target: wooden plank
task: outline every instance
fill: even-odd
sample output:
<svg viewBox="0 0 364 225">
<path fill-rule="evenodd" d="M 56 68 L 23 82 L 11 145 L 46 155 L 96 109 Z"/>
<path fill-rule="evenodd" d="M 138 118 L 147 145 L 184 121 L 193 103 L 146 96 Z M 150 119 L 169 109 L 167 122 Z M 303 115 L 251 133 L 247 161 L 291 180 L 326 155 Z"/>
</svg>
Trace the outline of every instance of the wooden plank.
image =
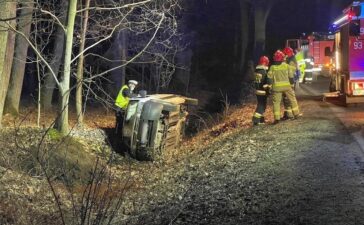
<svg viewBox="0 0 364 225">
<path fill-rule="evenodd" d="M 164 101 L 170 103 L 179 105 L 180 104 L 185 104 L 198 105 L 198 100 L 196 99 L 186 97 L 178 95 L 170 94 L 156 94 L 150 96 L 152 99 Z"/>
<path fill-rule="evenodd" d="M 167 94 L 158 94 L 150 96 L 154 99 L 158 100 L 162 100 L 166 102 L 179 105 L 179 104 L 183 104 L 185 103 L 185 99 L 182 97 L 177 95 Z"/>
</svg>

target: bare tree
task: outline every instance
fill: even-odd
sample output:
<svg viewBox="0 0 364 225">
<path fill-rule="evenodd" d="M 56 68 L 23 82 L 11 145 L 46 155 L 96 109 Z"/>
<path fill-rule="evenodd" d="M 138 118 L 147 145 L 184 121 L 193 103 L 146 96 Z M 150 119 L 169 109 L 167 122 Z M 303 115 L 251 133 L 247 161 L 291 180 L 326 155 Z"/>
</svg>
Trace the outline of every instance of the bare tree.
<svg viewBox="0 0 364 225">
<path fill-rule="evenodd" d="M 64 1 L 61 5 L 57 11 L 57 7 L 54 12 L 48 12 L 41 8 L 45 7 L 39 3 L 37 7 L 40 8 L 41 13 L 39 20 L 42 20 L 44 16 L 48 15 L 50 13 L 55 16 L 56 16 L 57 22 L 52 21 L 52 18 L 49 19 L 51 24 L 49 26 L 53 27 L 53 23 L 56 27 L 56 31 L 54 35 L 53 47 L 48 57 L 46 58 L 50 58 L 49 63 L 50 67 L 47 67 L 46 73 L 44 77 L 44 83 L 41 90 L 41 102 L 43 107 L 47 110 L 51 108 L 52 104 L 53 95 L 57 82 L 58 76 L 62 62 L 64 52 L 65 34 L 64 25 L 66 22 L 68 5 L 69 1 Z M 40 44 L 40 48 L 36 50 L 46 57 L 48 54 L 42 52 L 41 49 L 45 49 L 51 43 L 48 42 Z M 44 39 L 41 35 L 38 39 Z M 45 11 L 48 14 L 44 15 Z M 45 5 L 49 8 L 50 6 Z M 41 29 L 44 27 L 40 27 Z M 37 40 L 37 36 L 35 39 Z"/>
<path fill-rule="evenodd" d="M 249 30 L 251 22 L 250 20 L 249 13 L 250 15 L 251 6 L 250 2 L 243 0 L 242 0 L 238 3 L 240 3 L 241 21 L 241 45 L 241 49 L 240 54 L 241 52 L 240 59 L 241 67 L 239 71 L 244 71 L 244 67 L 247 59 L 246 55 L 249 42 Z"/>
<path fill-rule="evenodd" d="M 4 109 L 5 101 L 9 83 L 14 52 L 15 37 L 15 33 L 10 30 L 10 26 L 16 26 L 16 6 L 17 8 L 16 2 L 12 1 L 0 1 L 0 128 L 1 126 L 2 117 Z"/>
<path fill-rule="evenodd" d="M 152 1 L 154 4 L 141 4 L 130 11 L 125 11 L 122 16 L 128 23 L 122 23 L 113 38 L 112 43 L 104 55 L 100 55 L 92 54 L 107 69 L 101 72 L 86 78 L 86 82 L 91 82 L 94 86 L 91 91 L 95 98 L 99 99 L 96 89 L 103 93 L 112 93 L 116 94 L 120 87 L 125 81 L 126 78 L 142 79 L 143 88 L 151 89 L 156 92 L 167 87 L 172 79 L 172 75 L 175 71 L 176 64 L 175 59 L 176 53 L 184 49 L 180 46 L 182 35 L 178 33 L 177 19 L 175 13 L 179 6 L 177 0 L 169 0 L 168 3 L 164 1 Z M 94 35 L 99 35 L 100 24 L 91 24 L 89 32 Z M 112 90 L 106 90 L 98 84 L 106 82 L 113 84 L 108 86 Z M 113 101 L 113 96 L 107 96 L 105 100 L 107 105 Z M 100 23 L 102 27 L 109 27 L 104 24 Z M 107 81 L 106 77 L 111 79 Z"/>
<path fill-rule="evenodd" d="M 70 0 L 69 5 L 67 26 L 65 27 L 66 31 L 66 40 L 65 47 L 64 66 L 63 72 L 58 86 L 59 90 L 60 98 L 59 110 L 60 114 L 57 119 L 56 127 L 62 134 L 66 134 L 69 132 L 68 121 L 68 109 L 70 90 L 71 68 L 71 64 L 73 44 L 74 32 L 75 21 L 77 10 L 77 0 Z"/>
<path fill-rule="evenodd" d="M 77 113 L 80 117 L 82 96 L 80 88 L 83 82 L 87 87 L 98 88 L 86 90 L 96 97 L 101 92 L 108 95 L 109 91 L 101 89 L 99 80 L 108 80 L 107 76 L 114 70 L 123 69 L 120 78 L 123 83 L 128 69 L 139 71 L 140 65 L 150 65 L 150 80 L 154 82 L 157 91 L 161 88 L 167 87 L 175 70 L 174 64 L 176 52 L 180 49 L 178 42 L 177 21 L 174 15 L 179 8 L 178 0 L 151 0 L 123 2 L 113 1 L 91 1 L 82 8 L 77 9 L 77 0 L 71 0 L 67 10 L 67 4 L 62 4 L 60 8 L 55 1 L 36 2 L 36 13 L 38 17 L 35 22 L 39 30 L 48 31 L 49 34 L 37 33 L 33 39 L 27 37 L 26 33 L 15 26 L 9 26 L 14 31 L 28 43 L 35 53 L 40 61 L 40 68 L 45 68 L 46 72 L 41 92 L 43 105 L 47 109 L 51 104 L 54 89 L 55 85 L 59 91 L 59 113 L 56 126 L 61 133 L 65 134 L 69 131 L 68 124 L 68 107 L 71 90 L 78 87 L 77 96 Z M 100 50 L 114 37 L 120 34 L 121 38 L 116 40 L 120 41 L 121 47 L 120 59 L 108 59 L 99 54 Z M 102 72 L 90 74 L 96 60 L 105 60 L 108 64 L 113 66 Z M 75 22 L 76 18 L 81 12 L 84 16 L 83 26 L 79 27 Z M 74 86 L 71 79 L 78 66 L 78 72 L 77 79 Z M 90 67 L 90 70 L 84 70 L 88 76 L 84 78 L 80 77 L 85 66 Z M 93 15 L 89 23 L 85 20 L 88 12 Z M 59 73 L 60 64 L 63 64 L 63 71 Z M 65 24 L 65 11 L 67 11 L 67 24 Z M 112 98 L 108 97 L 107 101 L 111 102 Z M 57 27 L 55 33 L 53 27 Z M 91 57 L 89 62 L 87 57 Z"/>
<path fill-rule="evenodd" d="M 266 29 L 267 19 L 273 6 L 274 2 L 273 0 L 269 1 L 259 0 L 255 1 L 254 2 L 254 14 L 255 40 L 255 48 L 254 53 L 256 58 L 261 56 L 261 54 L 265 51 L 266 33 Z"/>
<path fill-rule="evenodd" d="M 85 6 L 86 10 L 82 13 L 83 15 L 82 23 L 80 44 L 79 51 L 81 54 L 78 61 L 77 68 L 77 72 L 76 77 L 77 77 L 76 98 L 76 111 L 78 124 L 82 124 L 83 122 L 82 101 L 83 84 L 84 62 L 84 54 L 82 54 L 84 50 L 85 46 L 87 29 L 88 26 L 89 14 L 90 0 L 85 0 Z"/>
<path fill-rule="evenodd" d="M 23 85 L 26 61 L 27 61 L 28 43 L 22 36 L 18 34 L 15 41 L 15 50 L 14 57 L 11 74 L 9 86 L 6 99 L 5 109 L 5 113 L 10 113 L 16 115 L 19 113 L 19 109 L 21 93 Z M 18 18 L 17 25 L 17 29 L 24 34 L 26 38 L 29 38 L 32 20 L 33 16 L 34 2 L 30 0 L 20 0 L 20 12 Z"/>
</svg>

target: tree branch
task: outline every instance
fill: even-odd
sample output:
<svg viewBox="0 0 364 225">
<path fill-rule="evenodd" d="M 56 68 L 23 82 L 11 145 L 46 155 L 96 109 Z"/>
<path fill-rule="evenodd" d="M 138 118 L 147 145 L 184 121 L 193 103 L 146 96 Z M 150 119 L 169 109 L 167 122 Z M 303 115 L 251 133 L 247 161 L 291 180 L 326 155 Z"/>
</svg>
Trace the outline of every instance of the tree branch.
<svg viewBox="0 0 364 225">
<path fill-rule="evenodd" d="M 117 10 L 126 8 L 133 7 L 144 4 L 150 2 L 154 1 L 152 0 L 147 0 L 143 1 L 134 3 L 127 4 L 122 6 L 116 7 L 95 7 L 85 8 L 77 11 L 77 13 L 82 12 L 88 10 Z"/>
<path fill-rule="evenodd" d="M 110 34 L 102 39 L 96 42 L 90 46 L 89 46 L 86 48 L 71 60 L 71 64 L 72 63 L 78 58 L 90 49 L 109 39 L 110 39 L 117 28 L 121 26 L 122 23 L 125 18 L 130 12 L 128 12 L 120 21 L 116 26 L 114 26 Z"/>
<path fill-rule="evenodd" d="M 93 79 L 104 75 L 110 72 L 125 66 L 132 62 L 136 59 L 150 46 L 152 42 L 155 38 L 161 26 L 161 25 L 165 18 L 165 16 L 163 13 L 161 19 L 159 22 L 153 35 L 149 41 L 143 49 L 137 54 L 132 58 L 125 63 L 121 65 L 115 67 L 101 73 L 93 76 L 85 80 L 90 81 Z"/>
<path fill-rule="evenodd" d="M 57 85 L 60 86 L 60 84 L 57 78 L 57 76 L 54 72 L 52 68 L 39 51 L 34 45 L 26 36 L 25 34 L 15 29 L 10 23 L 6 22 L 6 23 L 11 29 L 12 30 L 23 37 L 28 43 L 34 51 L 36 54 L 46 66 L 50 71 L 55 80 Z"/>
<path fill-rule="evenodd" d="M 66 31 L 66 29 L 57 16 L 50 12 L 46 10 L 40 9 L 41 12 L 51 16 L 52 18 L 56 20 L 59 25 L 61 26 L 65 33 Z"/>
</svg>

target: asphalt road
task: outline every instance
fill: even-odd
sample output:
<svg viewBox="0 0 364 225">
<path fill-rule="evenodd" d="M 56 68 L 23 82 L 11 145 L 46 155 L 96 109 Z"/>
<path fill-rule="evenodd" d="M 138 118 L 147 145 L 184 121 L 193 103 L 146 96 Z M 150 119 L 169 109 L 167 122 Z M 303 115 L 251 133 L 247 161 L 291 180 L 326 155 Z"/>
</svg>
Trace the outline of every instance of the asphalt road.
<svg viewBox="0 0 364 225">
<path fill-rule="evenodd" d="M 342 101 L 338 98 L 328 98 L 324 99 L 323 96 L 324 93 L 328 92 L 329 79 L 324 77 L 319 77 L 311 83 L 307 84 L 301 84 L 296 92 L 299 100 L 309 100 L 324 101 L 330 109 L 329 113 L 333 113 L 337 117 L 356 139 L 360 145 L 364 140 L 362 133 L 361 135 L 362 126 L 364 126 L 364 104 L 358 104 L 344 105 Z M 364 144 L 363 147 L 364 150 Z"/>
<path fill-rule="evenodd" d="M 297 120 L 283 122 L 277 125 L 266 125 L 239 132 L 207 147 L 203 152 L 165 170 L 144 198 L 134 205 L 138 209 L 122 220 L 127 224 L 269 224 L 354 225 L 364 224 L 364 152 L 359 143 L 362 138 L 360 134 L 361 127 L 364 123 L 363 105 L 345 107 L 338 105 L 336 101 L 322 102 L 322 93 L 326 91 L 328 79 L 321 78 L 311 84 L 303 84 L 297 91 L 299 103 L 304 116 Z"/>
</svg>

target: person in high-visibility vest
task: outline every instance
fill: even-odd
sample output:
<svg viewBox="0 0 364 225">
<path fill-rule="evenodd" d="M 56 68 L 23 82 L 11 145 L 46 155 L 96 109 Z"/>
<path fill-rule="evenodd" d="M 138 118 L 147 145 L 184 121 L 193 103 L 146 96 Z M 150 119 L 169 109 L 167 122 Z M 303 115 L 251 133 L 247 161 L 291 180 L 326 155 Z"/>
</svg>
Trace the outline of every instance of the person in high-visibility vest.
<svg viewBox="0 0 364 225">
<path fill-rule="evenodd" d="M 264 115 L 267 105 L 267 100 L 269 93 L 267 81 L 267 74 L 269 63 L 269 58 L 265 56 L 261 56 L 263 57 L 260 57 L 258 65 L 256 66 L 255 73 L 255 85 L 257 101 L 257 107 L 252 119 L 254 125 L 264 124 L 265 123 L 265 119 Z"/>
<path fill-rule="evenodd" d="M 303 81 L 303 83 L 310 82 L 314 81 L 313 80 L 313 73 L 314 63 L 314 59 L 311 55 L 310 52 L 307 52 L 306 58 L 305 61 L 305 73 Z"/>
<path fill-rule="evenodd" d="M 281 106 L 282 96 L 284 93 L 287 97 L 290 104 L 292 108 L 292 112 L 295 119 L 301 116 L 296 98 L 295 93 L 292 88 L 294 84 L 294 68 L 285 62 L 285 55 L 282 51 L 278 50 L 274 53 L 273 59 L 273 63 L 270 68 L 268 72 L 268 84 L 272 86 L 273 98 L 273 102 L 274 124 L 279 123 L 281 118 Z"/>
<path fill-rule="evenodd" d="M 295 68 L 294 78 L 294 82 L 298 81 L 300 72 L 299 71 L 298 65 L 296 57 L 292 48 L 288 47 L 287 47 L 283 49 L 284 54 L 285 52 L 286 58 L 286 62 L 289 66 L 290 65 Z"/>
<path fill-rule="evenodd" d="M 295 84 L 298 78 L 297 76 L 298 68 L 296 59 L 294 53 L 293 49 L 289 47 L 287 47 L 283 49 L 283 53 L 286 55 L 285 60 L 286 63 L 291 66 L 294 71 L 294 88 L 295 90 Z M 286 95 L 284 93 L 283 95 L 284 114 L 283 117 L 280 119 L 285 120 L 294 119 L 294 114 L 293 116 L 292 108 L 288 99 Z"/>
<path fill-rule="evenodd" d="M 129 104 L 130 99 L 133 95 L 134 90 L 138 84 L 138 82 L 134 80 L 129 80 L 127 85 L 123 85 L 120 90 L 117 96 L 115 101 L 116 111 L 116 130 L 117 134 L 121 130 L 123 126 L 124 116 L 127 108 Z"/>
<path fill-rule="evenodd" d="M 306 66 L 304 51 L 302 49 L 298 48 L 297 48 L 295 56 L 295 58 L 297 62 L 298 68 L 300 72 L 299 81 L 299 83 L 302 83 L 304 79 L 304 77 Z"/>
</svg>

